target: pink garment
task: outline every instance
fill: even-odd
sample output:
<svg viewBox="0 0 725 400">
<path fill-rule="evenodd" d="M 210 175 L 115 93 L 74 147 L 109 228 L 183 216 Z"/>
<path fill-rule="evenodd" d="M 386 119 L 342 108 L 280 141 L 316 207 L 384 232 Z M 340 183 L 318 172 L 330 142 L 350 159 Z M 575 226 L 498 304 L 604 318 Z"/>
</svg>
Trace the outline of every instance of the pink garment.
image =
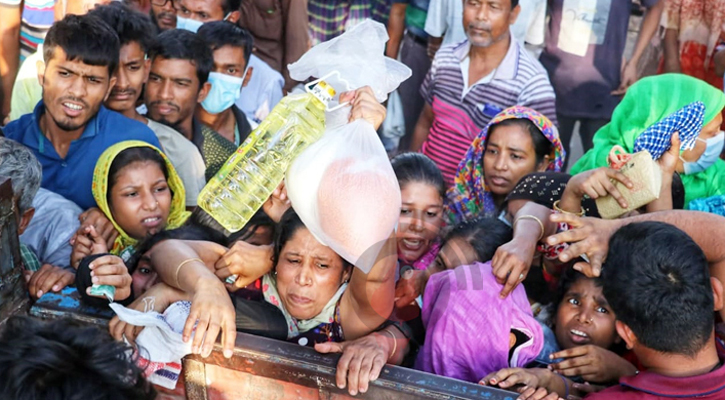
<svg viewBox="0 0 725 400">
<path fill-rule="evenodd" d="M 430 246 L 429 250 L 422 256 L 418 260 L 413 263 L 413 267 L 417 270 L 424 270 L 433 263 L 437 256 L 439 252 L 442 244 L 438 241 L 434 241 Z"/>
<path fill-rule="evenodd" d="M 416 369 L 444 376 L 471 382 L 477 382 L 490 373 L 509 367 L 522 367 L 533 361 L 542 350 L 544 341 L 542 328 L 534 318 L 523 286 L 519 285 L 506 299 L 500 299 L 499 294 L 503 286 L 497 283 L 492 272 L 491 264 L 487 262 L 460 267 L 432 275 L 425 289 L 422 317 L 426 330 L 425 342 L 416 361 Z M 509 363 L 509 339 L 512 328 L 527 335 L 529 340 L 517 346 Z"/>
</svg>

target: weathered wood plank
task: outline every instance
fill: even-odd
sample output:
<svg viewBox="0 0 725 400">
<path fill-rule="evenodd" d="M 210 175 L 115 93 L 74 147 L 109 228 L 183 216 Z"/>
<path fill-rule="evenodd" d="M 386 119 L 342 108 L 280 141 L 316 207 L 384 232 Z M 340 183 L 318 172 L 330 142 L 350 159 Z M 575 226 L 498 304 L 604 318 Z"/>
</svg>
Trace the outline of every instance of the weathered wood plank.
<svg viewBox="0 0 725 400">
<path fill-rule="evenodd" d="M 188 358 L 183 360 L 183 374 L 184 374 L 186 397 L 189 400 L 208 400 L 206 386 L 207 379 L 205 365 L 203 362 Z"/>
<path fill-rule="evenodd" d="M 210 357 L 203 359 L 198 356 L 186 357 L 206 364 L 207 392 L 210 400 L 218 400 L 226 397 L 215 397 L 222 394 L 269 391 L 270 395 L 262 398 L 297 399 L 351 399 L 345 390 L 341 390 L 335 386 L 335 372 L 339 355 L 321 355 L 312 349 L 281 341 L 239 333 L 233 358 L 225 359 L 218 344 Z M 372 383 L 368 392 L 363 395 L 359 394 L 353 398 L 384 400 L 433 399 L 480 399 L 495 400 L 514 399 L 517 395 L 513 393 L 429 374 L 396 366 L 386 366 L 378 380 Z M 248 398 L 234 395 L 226 398 Z"/>
</svg>

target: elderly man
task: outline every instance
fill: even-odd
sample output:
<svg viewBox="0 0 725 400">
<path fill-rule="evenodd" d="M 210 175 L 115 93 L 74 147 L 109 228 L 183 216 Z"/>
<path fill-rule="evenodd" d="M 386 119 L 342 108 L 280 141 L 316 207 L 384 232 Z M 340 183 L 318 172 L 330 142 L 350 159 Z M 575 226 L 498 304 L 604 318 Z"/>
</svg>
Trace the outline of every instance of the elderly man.
<svg viewBox="0 0 725 400">
<path fill-rule="evenodd" d="M 413 134 L 412 151 L 420 150 L 434 161 L 441 170 L 448 185 L 452 184 L 458 166 L 473 139 L 497 113 L 514 105 L 527 106 L 540 112 L 556 123 L 555 96 L 544 68 L 511 36 L 510 27 L 517 19 L 520 9 L 517 0 L 464 0 L 463 23 L 468 39 L 462 43 L 444 46 L 437 52 L 421 90 L 426 102 Z"/>
</svg>

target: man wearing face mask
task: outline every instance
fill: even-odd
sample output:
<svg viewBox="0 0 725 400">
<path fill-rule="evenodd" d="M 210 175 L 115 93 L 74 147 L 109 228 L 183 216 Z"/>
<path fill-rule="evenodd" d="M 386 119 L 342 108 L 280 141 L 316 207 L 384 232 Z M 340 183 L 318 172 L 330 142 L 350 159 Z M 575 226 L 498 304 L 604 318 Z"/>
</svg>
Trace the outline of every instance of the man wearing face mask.
<svg viewBox="0 0 725 400">
<path fill-rule="evenodd" d="M 196 117 L 238 147 L 247 137 L 252 129 L 244 113 L 234 105 L 241 93 L 242 88 L 247 84 L 253 72 L 248 66 L 249 59 L 251 54 L 253 39 L 247 31 L 231 23 L 224 21 L 217 21 L 203 24 L 197 34 L 206 41 L 212 51 L 214 60 L 212 72 L 208 76 L 212 87 L 206 98 L 196 110 Z"/>
<path fill-rule="evenodd" d="M 261 122 L 283 97 L 283 87 L 285 83 L 283 76 L 272 68 L 259 58 L 253 55 L 246 57 L 246 64 L 249 71 L 248 86 L 245 96 L 238 99 L 236 106 L 246 114 L 255 124 Z M 187 30 L 196 33 L 204 23 L 222 20 L 236 24 L 240 17 L 240 6 L 241 0 L 175 0 L 178 18 L 177 28 Z M 254 74 L 250 73 L 254 69 Z"/>
<path fill-rule="evenodd" d="M 196 33 L 203 24 L 207 22 L 218 21 L 224 20 L 235 24 L 239 20 L 241 0 L 176 0 L 173 5 L 176 9 L 177 20 L 176 29 L 184 29 Z"/>
</svg>

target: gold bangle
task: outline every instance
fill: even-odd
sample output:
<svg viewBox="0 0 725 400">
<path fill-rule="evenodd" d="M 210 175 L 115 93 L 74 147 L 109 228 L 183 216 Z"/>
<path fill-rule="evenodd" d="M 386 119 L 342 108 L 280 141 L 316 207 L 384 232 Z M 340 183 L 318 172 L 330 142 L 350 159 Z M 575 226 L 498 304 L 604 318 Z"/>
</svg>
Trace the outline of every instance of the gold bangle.
<svg viewBox="0 0 725 400">
<path fill-rule="evenodd" d="M 180 263 L 177 267 L 175 274 L 176 287 L 180 289 L 181 289 L 179 282 L 179 273 L 182 267 L 188 263 L 195 261 L 197 261 L 201 263 L 203 263 L 202 259 L 196 258 L 192 258 L 184 261 Z"/>
<path fill-rule="evenodd" d="M 544 225 L 540 219 L 535 216 L 531 215 L 524 215 L 516 218 L 514 222 L 513 227 L 515 228 L 517 222 L 518 222 L 523 219 L 530 219 L 536 221 L 539 225 L 541 229 L 541 233 L 537 241 L 538 242 L 542 239 L 545 233 L 545 230 Z"/>
<path fill-rule="evenodd" d="M 574 213 L 567 211 L 563 210 L 559 208 L 560 200 L 558 200 L 553 203 L 553 209 L 558 212 L 560 213 L 574 215 L 581 217 L 585 215 L 585 210 L 583 206 L 581 207 L 581 211 L 578 213 Z"/>
<path fill-rule="evenodd" d="M 388 330 L 384 330 L 384 332 L 390 335 L 393 340 L 394 346 L 392 351 L 388 359 L 389 360 L 395 355 L 397 348 L 397 339 L 393 333 Z"/>
</svg>

